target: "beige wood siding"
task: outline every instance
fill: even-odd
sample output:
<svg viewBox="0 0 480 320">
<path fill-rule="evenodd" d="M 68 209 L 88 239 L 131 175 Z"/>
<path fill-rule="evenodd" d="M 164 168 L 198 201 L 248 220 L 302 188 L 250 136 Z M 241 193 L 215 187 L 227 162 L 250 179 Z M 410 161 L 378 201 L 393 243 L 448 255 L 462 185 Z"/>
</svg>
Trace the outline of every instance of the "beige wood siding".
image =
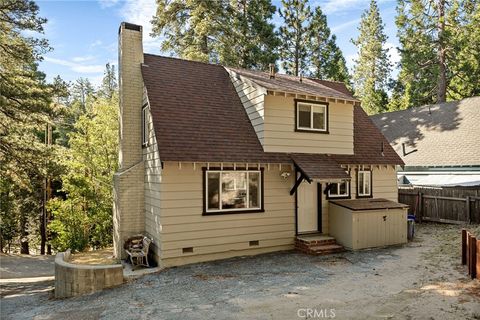
<svg viewBox="0 0 480 320">
<path fill-rule="evenodd" d="M 145 194 L 145 231 L 147 235 L 153 239 L 153 251 L 158 260 L 160 256 L 161 230 L 160 215 L 160 191 L 161 175 L 162 171 L 157 142 L 151 116 L 150 110 L 148 107 L 147 120 L 148 144 L 143 149 L 143 156 L 145 172 L 144 186 Z M 146 92 L 144 92 L 143 106 L 148 103 Z"/>
<path fill-rule="evenodd" d="M 389 245 L 402 244 L 407 242 L 407 209 L 392 209 L 370 210 L 354 211 L 334 204 L 330 204 L 330 234 L 336 238 L 337 242 L 349 249 L 361 249 L 385 246 Z"/>
<path fill-rule="evenodd" d="M 393 201 L 398 202 L 398 189 L 396 169 L 394 166 L 380 166 L 379 168 L 375 166 L 373 169 L 372 177 L 373 181 L 373 187 L 372 189 L 374 193 L 372 197 L 379 198 L 384 198 Z"/>
<path fill-rule="evenodd" d="M 385 198 L 385 199 L 397 202 L 398 200 L 398 191 L 396 169 L 394 166 L 372 166 L 373 194 L 373 198 Z M 329 201 L 324 193 L 326 183 L 322 183 L 322 232 L 327 234 L 330 233 L 329 224 L 329 216 L 330 210 Z M 353 166 L 350 168 L 351 184 L 351 199 L 355 199 L 357 190 L 357 171 L 358 167 Z M 367 170 L 370 166 L 363 167 Z"/>
<path fill-rule="evenodd" d="M 264 168 L 264 202 L 265 212 L 259 213 L 246 213 L 203 216 L 203 173 L 201 165 L 197 164 L 195 171 L 192 164 L 181 163 L 181 169 L 178 163 L 165 162 L 162 174 L 162 182 L 160 186 L 160 211 L 162 223 L 161 248 L 162 265 L 169 266 L 265 252 L 289 249 L 293 248 L 295 229 L 294 197 L 289 195 L 290 188 L 294 185 L 293 174 L 285 180 L 279 175 L 284 171 L 292 172 L 290 166 L 283 166 L 281 171 L 278 165 L 271 165 L 270 170 Z M 193 247 L 193 253 L 183 253 L 181 249 Z M 249 246 L 249 241 L 259 240 L 259 246 Z"/>
<path fill-rule="evenodd" d="M 265 89 L 261 88 L 257 85 L 253 84 L 250 80 L 246 79 L 227 69 L 235 89 L 245 109 L 254 129 L 261 144 L 263 145 L 264 141 L 264 105 Z"/>
<path fill-rule="evenodd" d="M 293 97 L 286 97 L 267 95 L 265 98 L 264 140 L 263 145 L 266 152 L 316 153 L 345 154 L 353 154 L 353 105 L 349 104 L 334 103 L 330 102 L 329 107 L 328 125 L 329 129 L 329 134 L 302 132 L 295 132 L 295 103 Z"/>
</svg>

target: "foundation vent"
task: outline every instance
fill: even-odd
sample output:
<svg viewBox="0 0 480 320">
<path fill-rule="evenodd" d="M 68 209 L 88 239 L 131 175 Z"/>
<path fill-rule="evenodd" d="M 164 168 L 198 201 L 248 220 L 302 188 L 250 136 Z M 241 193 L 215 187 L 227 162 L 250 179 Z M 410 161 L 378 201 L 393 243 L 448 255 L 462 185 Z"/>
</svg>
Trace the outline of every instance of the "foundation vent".
<svg viewBox="0 0 480 320">
<path fill-rule="evenodd" d="M 253 240 L 255 241 L 249 241 L 249 246 L 259 246 L 259 241 L 257 240 Z"/>
<path fill-rule="evenodd" d="M 186 248 L 182 248 L 182 253 L 184 254 L 189 253 L 193 253 L 193 247 L 188 247 Z"/>
</svg>

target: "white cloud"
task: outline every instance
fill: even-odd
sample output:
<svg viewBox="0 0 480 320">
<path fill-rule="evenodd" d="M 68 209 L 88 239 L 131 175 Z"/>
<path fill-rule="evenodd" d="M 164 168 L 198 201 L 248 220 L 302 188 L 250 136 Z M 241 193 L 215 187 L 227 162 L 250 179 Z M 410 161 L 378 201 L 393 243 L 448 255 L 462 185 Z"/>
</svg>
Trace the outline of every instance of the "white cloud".
<svg viewBox="0 0 480 320">
<path fill-rule="evenodd" d="M 352 10 L 365 9 L 369 6 L 370 0 L 327 0 L 323 1 L 317 1 L 316 4 L 321 6 L 323 12 L 328 15 L 335 13 L 340 13 Z M 387 2 L 392 2 L 396 0 L 380 0 L 376 2 L 379 4 Z"/>
<path fill-rule="evenodd" d="M 116 5 L 119 1 L 120 0 L 98 0 L 99 3 L 101 8 L 103 9 L 112 7 Z"/>
<path fill-rule="evenodd" d="M 147 52 L 158 53 L 160 50 L 160 44 L 161 42 L 159 38 L 154 38 L 150 36 L 152 29 L 151 21 L 153 17 L 156 13 L 156 4 L 155 0 L 126 0 L 126 2 L 119 10 L 120 16 L 128 22 L 140 25 L 143 27 L 143 39 L 144 51 Z"/>
<path fill-rule="evenodd" d="M 88 56 L 81 56 L 73 57 L 72 60 L 74 62 L 82 62 L 91 61 L 95 59 L 95 57 L 91 55 L 86 55 Z"/>
<path fill-rule="evenodd" d="M 388 43 L 385 43 L 384 48 L 388 49 L 388 52 L 390 56 L 390 61 L 392 64 L 395 69 L 400 61 L 400 54 L 397 48 L 396 49 L 396 45 L 390 42 L 386 42 Z"/>
<path fill-rule="evenodd" d="M 79 73 L 102 73 L 105 67 L 104 65 L 95 64 L 87 65 L 77 62 L 61 59 L 53 58 L 46 56 L 43 61 L 63 66 L 68 67 L 73 71 Z"/>
<path fill-rule="evenodd" d="M 355 60 L 358 59 L 358 53 L 353 53 L 355 54 L 350 54 L 345 57 L 346 61 L 347 68 L 351 71 L 353 71 L 353 68 L 355 64 Z"/>
<path fill-rule="evenodd" d="M 334 33 L 336 33 L 342 31 L 347 28 L 352 27 L 356 25 L 360 22 L 361 19 L 359 18 L 354 20 L 353 20 L 331 27 L 331 31 Z"/>
</svg>

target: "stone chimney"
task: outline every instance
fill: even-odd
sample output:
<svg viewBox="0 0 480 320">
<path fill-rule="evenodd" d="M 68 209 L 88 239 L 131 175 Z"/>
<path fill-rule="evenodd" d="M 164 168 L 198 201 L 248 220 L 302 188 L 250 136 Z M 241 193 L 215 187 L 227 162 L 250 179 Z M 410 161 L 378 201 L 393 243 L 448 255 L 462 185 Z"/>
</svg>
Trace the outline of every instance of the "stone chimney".
<svg viewBox="0 0 480 320">
<path fill-rule="evenodd" d="M 120 144 L 119 161 L 120 169 L 127 169 L 142 160 L 141 127 L 141 115 L 143 92 L 143 81 L 141 71 L 141 65 L 144 61 L 143 55 L 142 34 L 142 27 L 138 25 L 122 22 L 119 31 L 119 63 L 118 67 L 119 73 L 119 89 L 120 111 Z"/>
<path fill-rule="evenodd" d="M 144 233 L 145 227 L 144 198 L 144 168 L 142 144 L 141 138 L 142 122 L 143 81 L 141 71 L 141 65 L 143 61 L 142 26 L 122 22 L 119 29 L 119 62 L 118 66 L 119 76 L 119 170 L 114 176 L 114 205 L 113 211 L 114 233 L 114 249 L 116 258 L 125 258 L 123 244 L 126 238 L 139 233 Z"/>
</svg>

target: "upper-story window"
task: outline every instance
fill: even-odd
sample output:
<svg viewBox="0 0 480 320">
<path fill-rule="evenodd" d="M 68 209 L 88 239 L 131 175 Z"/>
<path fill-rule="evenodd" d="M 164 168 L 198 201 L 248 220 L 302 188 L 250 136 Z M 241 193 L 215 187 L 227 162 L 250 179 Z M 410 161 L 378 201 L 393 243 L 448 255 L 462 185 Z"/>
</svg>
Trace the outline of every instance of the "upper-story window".
<svg viewBox="0 0 480 320">
<path fill-rule="evenodd" d="M 359 170 L 357 174 L 357 197 L 371 197 L 372 195 L 372 174 L 370 170 Z"/>
<path fill-rule="evenodd" d="M 320 132 L 324 133 L 328 132 L 328 104 L 315 102 L 301 101 L 296 100 L 296 131 L 309 131 Z"/>
<path fill-rule="evenodd" d="M 143 106 L 141 115 L 142 131 L 141 133 L 142 137 L 142 146 L 146 146 L 148 143 L 148 105 L 144 105 L 146 106 Z"/>
</svg>

